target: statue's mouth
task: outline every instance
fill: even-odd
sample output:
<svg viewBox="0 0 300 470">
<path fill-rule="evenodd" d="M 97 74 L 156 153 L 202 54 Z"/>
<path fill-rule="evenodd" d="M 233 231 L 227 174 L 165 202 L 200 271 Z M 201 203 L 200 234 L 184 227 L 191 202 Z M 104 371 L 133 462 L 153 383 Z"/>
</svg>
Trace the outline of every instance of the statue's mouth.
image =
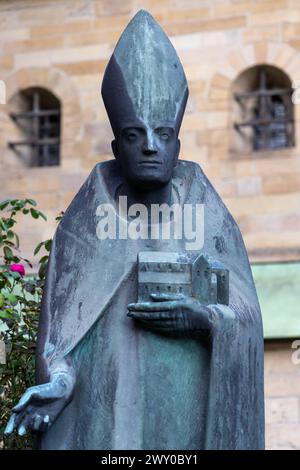
<svg viewBox="0 0 300 470">
<path fill-rule="evenodd" d="M 139 165 L 160 165 L 163 163 L 159 161 L 153 161 L 147 160 L 145 161 L 139 162 Z"/>
</svg>

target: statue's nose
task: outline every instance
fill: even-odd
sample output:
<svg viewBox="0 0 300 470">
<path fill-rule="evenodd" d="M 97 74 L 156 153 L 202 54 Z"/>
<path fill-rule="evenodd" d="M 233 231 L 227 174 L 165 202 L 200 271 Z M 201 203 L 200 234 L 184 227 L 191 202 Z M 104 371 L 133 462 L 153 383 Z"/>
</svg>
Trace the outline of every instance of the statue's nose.
<svg viewBox="0 0 300 470">
<path fill-rule="evenodd" d="M 151 134 L 147 134 L 147 135 L 144 142 L 143 149 L 143 153 L 146 155 L 151 155 L 157 153 L 157 147 Z"/>
</svg>

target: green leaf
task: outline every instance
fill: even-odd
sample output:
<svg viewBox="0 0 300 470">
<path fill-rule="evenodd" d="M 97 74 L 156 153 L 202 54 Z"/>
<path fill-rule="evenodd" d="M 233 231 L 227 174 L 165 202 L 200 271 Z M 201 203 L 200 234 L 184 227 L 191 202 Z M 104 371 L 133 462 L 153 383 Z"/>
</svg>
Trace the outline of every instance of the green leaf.
<svg viewBox="0 0 300 470">
<path fill-rule="evenodd" d="M 0 218 L 0 225 L 4 231 L 5 231 L 9 230 L 9 226 L 8 225 L 4 219 Z"/>
<path fill-rule="evenodd" d="M 16 280 L 21 278 L 22 276 L 17 272 L 10 272 L 10 277 L 11 277 Z"/>
<path fill-rule="evenodd" d="M 3 244 L 9 246 L 14 247 L 14 243 L 6 239 L 3 241 Z"/>
<path fill-rule="evenodd" d="M 45 244 L 45 249 L 49 252 L 50 252 L 52 244 L 52 240 L 50 239 L 46 241 Z"/>
<path fill-rule="evenodd" d="M 20 244 L 20 242 L 19 237 L 17 233 L 15 233 L 15 240 L 16 248 L 19 248 Z"/>
<path fill-rule="evenodd" d="M 13 239 L 15 234 L 14 233 L 12 230 L 8 230 L 7 232 L 7 236 L 9 239 Z"/>
<path fill-rule="evenodd" d="M 10 218 L 6 223 L 8 227 L 8 228 L 12 228 L 16 222 L 15 219 Z"/>
<path fill-rule="evenodd" d="M 13 314 L 7 310 L 0 310 L 0 318 L 6 319 L 10 319 L 13 318 Z"/>
<path fill-rule="evenodd" d="M 26 215 L 27 214 L 29 213 L 29 209 L 25 209 L 25 207 L 22 211 L 22 213 Z"/>
<path fill-rule="evenodd" d="M 32 209 L 31 207 L 30 212 L 33 218 L 38 219 L 39 217 L 39 212 L 33 208 Z"/>
<path fill-rule="evenodd" d="M 38 274 L 40 278 L 44 278 L 46 273 L 46 268 L 47 264 L 46 263 L 42 263 L 39 268 L 38 273 Z"/>
<path fill-rule="evenodd" d="M 3 294 L 6 299 L 13 305 L 16 305 L 18 301 L 16 296 L 13 294 L 4 292 Z"/>
<path fill-rule="evenodd" d="M 41 248 L 44 244 L 44 242 L 40 242 L 36 247 L 34 251 L 34 255 L 35 255 L 39 252 Z"/>
<path fill-rule="evenodd" d="M 8 199 L 3 201 L 0 203 L 0 210 L 2 210 L 6 208 L 9 204 L 11 201 Z"/>
<path fill-rule="evenodd" d="M 6 259 L 12 259 L 13 257 L 13 253 L 11 249 L 9 247 L 5 246 L 3 249 L 4 255 Z"/>
<path fill-rule="evenodd" d="M 45 255 L 39 260 L 39 264 L 47 263 L 48 261 L 49 255 Z"/>
<path fill-rule="evenodd" d="M 37 202 L 35 200 L 31 199 L 26 199 L 26 202 L 34 206 L 38 205 L 37 204 Z"/>
<path fill-rule="evenodd" d="M 47 220 L 47 218 L 45 214 L 44 214 L 40 211 L 38 211 L 40 217 L 42 217 L 46 222 Z"/>
</svg>

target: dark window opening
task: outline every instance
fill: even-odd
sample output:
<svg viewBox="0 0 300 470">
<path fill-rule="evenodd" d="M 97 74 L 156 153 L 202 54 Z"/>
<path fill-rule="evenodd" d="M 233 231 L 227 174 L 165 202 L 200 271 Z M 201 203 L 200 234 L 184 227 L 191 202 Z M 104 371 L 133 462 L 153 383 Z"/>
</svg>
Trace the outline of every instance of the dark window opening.
<svg viewBox="0 0 300 470">
<path fill-rule="evenodd" d="M 287 76 L 280 70 L 270 66 L 257 66 L 251 70 L 251 73 L 245 72 L 244 83 L 247 83 L 247 73 L 249 73 L 250 90 L 234 93 L 234 98 L 239 106 L 241 121 L 233 123 L 235 128 L 246 139 L 251 139 L 252 150 L 257 151 L 269 149 L 279 149 L 294 146 L 294 121 L 292 97 L 293 90 Z"/>
<path fill-rule="evenodd" d="M 22 134 L 22 139 L 18 141 L 9 142 L 9 147 L 25 161 L 30 167 L 39 167 L 60 165 L 60 139 L 61 117 L 60 102 L 52 93 L 47 90 L 40 88 L 30 88 L 20 92 L 17 101 L 19 110 L 10 113 L 11 119 L 15 122 Z"/>
</svg>

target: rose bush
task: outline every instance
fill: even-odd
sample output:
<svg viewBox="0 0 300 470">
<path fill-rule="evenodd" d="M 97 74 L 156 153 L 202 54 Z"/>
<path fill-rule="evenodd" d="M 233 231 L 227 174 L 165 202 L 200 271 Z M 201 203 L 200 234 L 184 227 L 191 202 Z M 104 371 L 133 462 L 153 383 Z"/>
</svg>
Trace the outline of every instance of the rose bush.
<svg viewBox="0 0 300 470">
<path fill-rule="evenodd" d="M 52 241 L 50 239 L 40 243 L 34 251 L 34 256 L 44 250 L 43 256 L 38 260 L 38 274 L 26 276 L 26 267 L 32 268 L 31 262 L 21 256 L 20 241 L 17 232 L 17 220 L 22 216 L 30 216 L 34 219 L 42 218 L 46 220 L 45 215 L 36 208 L 36 202 L 31 199 L 10 199 L 0 203 L 0 339 L 3 351 L 5 345 L 6 359 L 0 366 L 0 447 L 6 449 L 13 449 L 32 448 L 33 442 L 30 437 L 13 436 L 9 438 L 3 437 L 3 431 L 11 413 L 11 409 L 18 401 L 26 389 L 34 384 L 35 366 L 35 354 L 38 319 L 44 283 L 45 272 Z"/>
</svg>

